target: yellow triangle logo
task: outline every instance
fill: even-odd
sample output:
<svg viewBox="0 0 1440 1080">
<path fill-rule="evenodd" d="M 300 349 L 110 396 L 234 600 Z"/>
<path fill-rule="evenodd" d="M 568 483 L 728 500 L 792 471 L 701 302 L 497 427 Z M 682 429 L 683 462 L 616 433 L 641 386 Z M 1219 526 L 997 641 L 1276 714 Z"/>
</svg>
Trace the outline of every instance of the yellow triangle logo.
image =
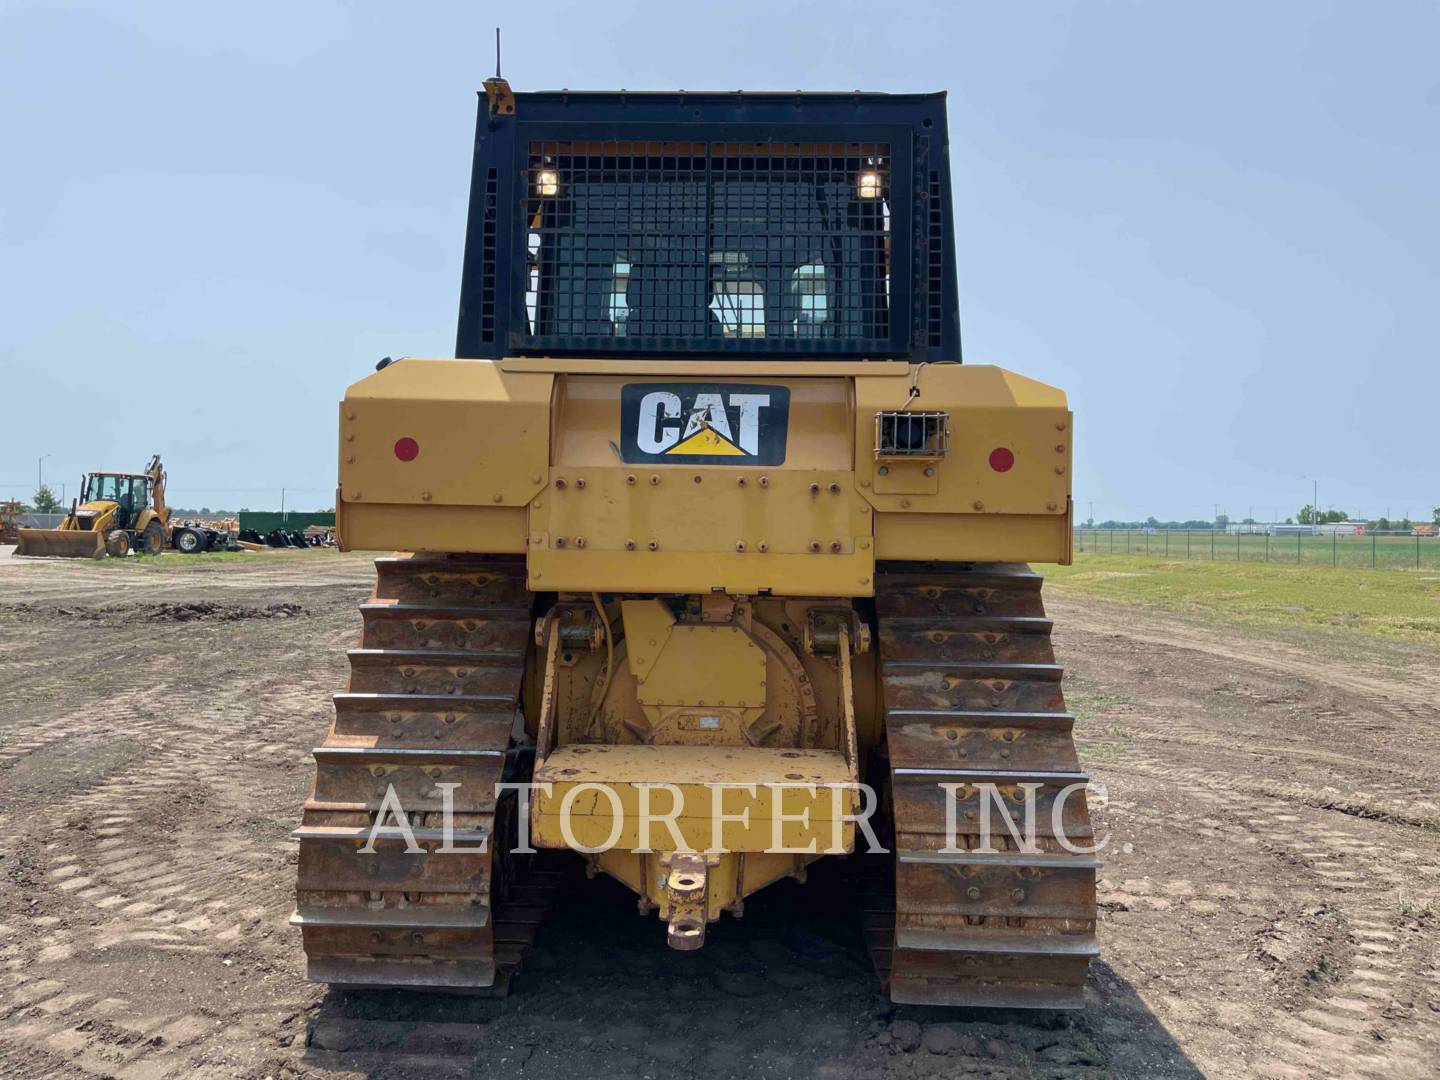
<svg viewBox="0 0 1440 1080">
<path fill-rule="evenodd" d="M 742 456 L 746 456 L 743 451 L 707 426 L 701 429 L 666 452 L 667 455 Z"/>
</svg>

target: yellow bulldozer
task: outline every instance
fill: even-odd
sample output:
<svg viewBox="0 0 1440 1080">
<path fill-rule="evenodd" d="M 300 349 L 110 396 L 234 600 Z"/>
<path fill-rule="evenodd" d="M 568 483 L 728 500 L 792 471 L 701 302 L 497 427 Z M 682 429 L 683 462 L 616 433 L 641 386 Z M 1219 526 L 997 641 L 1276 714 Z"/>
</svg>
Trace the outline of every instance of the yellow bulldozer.
<svg viewBox="0 0 1440 1080">
<path fill-rule="evenodd" d="M 944 94 L 514 92 L 497 76 L 480 96 L 455 359 L 386 361 L 346 392 L 339 411 L 338 538 L 343 549 L 383 551 L 345 693 L 338 693 L 300 825 L 296 914 L 312 979 L 346 987 L 498 988 L 518 966 L 557 881 L 556 860 L 575 860 L 628 886 L 678 951 L 702 947 L 709 924 L 742 914 L 748 896 L 830 857 L 853 902 L 882 987 L 898 1003 L 1078 1008 L 1095 942 L 1097 847 L 1034 562 L 1070 562 L 1073 419 L 1063 391 L 993 366 L 961 364 Z"/>
<path fill-rule="evenodd" d="M 157 556 L 170 544 L 170 512 L 164 497 L 166 475 L 157 453 L 142 473 L 94 472 L 83 475 L 79 494 L 58 529 L 19 528 L 17 555 L 105 558 L 125 556 L 132 551 Z"/>
</svg>

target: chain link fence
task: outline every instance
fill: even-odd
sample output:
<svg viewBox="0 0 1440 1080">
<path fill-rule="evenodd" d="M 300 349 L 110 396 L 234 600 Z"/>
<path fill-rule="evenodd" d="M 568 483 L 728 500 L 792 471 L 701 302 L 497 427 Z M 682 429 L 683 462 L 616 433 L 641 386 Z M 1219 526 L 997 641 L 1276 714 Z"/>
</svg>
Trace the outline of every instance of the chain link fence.
<svg viewBox="0 0 1440 1080">
<path fill-rule="evenodd" d="M 1440 571 L 1440 537 L 1403 534 L 1327 535 L 1275 535 L 1207 530 L 1157 529 L 1108 529 L 1078 527 L 1074 533 L 1075 552 L 1238 562 L 1243 561 L 1354 568 Z"/>
</svg>

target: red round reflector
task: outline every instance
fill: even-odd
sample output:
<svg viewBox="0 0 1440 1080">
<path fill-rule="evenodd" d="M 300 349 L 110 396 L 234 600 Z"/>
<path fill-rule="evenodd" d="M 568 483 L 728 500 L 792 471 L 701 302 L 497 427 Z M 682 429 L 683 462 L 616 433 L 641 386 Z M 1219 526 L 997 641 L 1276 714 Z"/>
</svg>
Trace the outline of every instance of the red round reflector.
<svg viewBox="0 0 1440 1080">
<path fill-rule="evenodd" d="M 406 462 L 412 461 L 418 456 L 419 446 L 417 441 L 409 437 L 401 437 L 394 445 L 394 453 L 399 460 Z"/>
<path fill-rule="evenodd" d="M 989 464 L 994 471 L 1001 472 L 1009 471 L 1015 465 L 1015 454 L 1009 449 L 1002 446 L 993 450 L 989 457 Z"/>
</svg>

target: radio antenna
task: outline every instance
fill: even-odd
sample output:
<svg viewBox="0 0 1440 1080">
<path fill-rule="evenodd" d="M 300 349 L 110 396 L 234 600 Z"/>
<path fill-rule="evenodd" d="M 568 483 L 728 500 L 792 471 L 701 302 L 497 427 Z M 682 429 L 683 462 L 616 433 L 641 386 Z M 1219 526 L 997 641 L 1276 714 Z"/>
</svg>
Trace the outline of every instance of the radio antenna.
<svg viewBox="0 0 1440 1080">
<path fill-rule="evenodd" d="M 501 78 L 501 40 L 500 42 L 501 30 L 497 25 L 495 32 L 496 70 L 496 79 Z"/>
</svg>

